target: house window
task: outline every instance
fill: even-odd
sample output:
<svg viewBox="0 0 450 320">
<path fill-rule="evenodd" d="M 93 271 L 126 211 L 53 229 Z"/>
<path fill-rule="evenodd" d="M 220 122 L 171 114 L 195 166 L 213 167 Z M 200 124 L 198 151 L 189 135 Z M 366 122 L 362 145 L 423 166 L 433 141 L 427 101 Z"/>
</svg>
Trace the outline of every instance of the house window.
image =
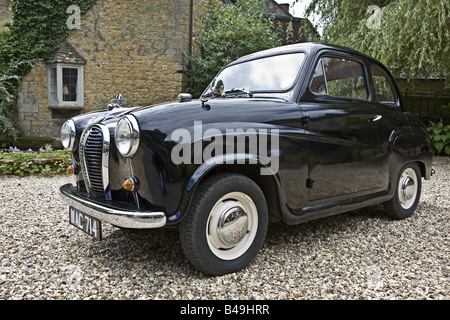
<svg viewBox="0 0 450 320">
<path fill-rule="evenodd" d="M 48 102 L 50 108 L 57 108 L 80 109 L 84 107 L 84 89 L 83 80 L 84 65 L 64 64 L 57 63 L 57 64 L 48 66 Z"/>
</svg>

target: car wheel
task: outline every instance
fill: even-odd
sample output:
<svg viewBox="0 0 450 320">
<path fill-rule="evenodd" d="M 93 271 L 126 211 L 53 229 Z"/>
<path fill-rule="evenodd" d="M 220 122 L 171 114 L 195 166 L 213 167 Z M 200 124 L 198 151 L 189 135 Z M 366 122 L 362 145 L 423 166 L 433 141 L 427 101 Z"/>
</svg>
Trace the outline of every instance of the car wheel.
<svg viewBox="0 0 450 320">
<path fill-rule="evenodd" d="M 393 198 L 384 204 L 385 211 L 391 218 L 398 219 L 404 219 L 411 216 L 414 212 L 418 204 L 421 192 L 421 176 L 419 168 L 416 163 L 408 163 L 401 168 L 396 185 L 396 190 Z"/>
<path fill-rule="evenodd" d="M 186 217 L 182 220 L 180 228 L 180 237 L 183 250 L 187 258 L 198 270 L 211 275 L 220 275 L 237 271 L 249 265 L 262 247 L 268 226 L 268 212 L 265 198 L 261 190 L 250 178 L 237 174 L 227 173 L 210 177 L 199 186 L 194 195 L 191 207 Z"/>
</svg>

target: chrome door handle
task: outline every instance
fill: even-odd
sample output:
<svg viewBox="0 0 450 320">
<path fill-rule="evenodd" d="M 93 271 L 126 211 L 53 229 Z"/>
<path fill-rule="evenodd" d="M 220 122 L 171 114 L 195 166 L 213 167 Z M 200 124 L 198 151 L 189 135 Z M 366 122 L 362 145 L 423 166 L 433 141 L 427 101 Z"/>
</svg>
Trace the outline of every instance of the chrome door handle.
<svg viewBox="0 0 450 320">
<path fill-rule="evenodd" d="M 382 119 L 382 115 L 378 115 L 374 116 L 369 119 L 369 122 L 374 122 L 379 120 Z"/>
</svg>

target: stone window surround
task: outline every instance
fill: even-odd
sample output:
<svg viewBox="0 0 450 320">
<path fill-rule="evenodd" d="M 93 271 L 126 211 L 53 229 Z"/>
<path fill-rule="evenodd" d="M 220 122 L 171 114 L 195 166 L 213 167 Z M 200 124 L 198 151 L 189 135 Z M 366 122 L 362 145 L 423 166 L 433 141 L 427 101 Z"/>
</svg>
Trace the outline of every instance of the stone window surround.
<svg viewBox="0 0 450 320">
<path fill-rule="evenodd" d="M 61 63 L 57 62 L 59 63 L 47 64 L 47 70 L 48 92 L 48 105 L 49 109 L 65 109 L 78 110 L 84 108 L 84 65 L 72 64 Z M 78 69 L 77 94 L 77 101 L 63 101 L 63 84 L 62 80 L 63 68 L 74 68 Z M 57 101 L 51 101 L 51 70 L 56 67 L 56 71 L 57 87 L 56 91 L 57 95 Z"/>
</svg>

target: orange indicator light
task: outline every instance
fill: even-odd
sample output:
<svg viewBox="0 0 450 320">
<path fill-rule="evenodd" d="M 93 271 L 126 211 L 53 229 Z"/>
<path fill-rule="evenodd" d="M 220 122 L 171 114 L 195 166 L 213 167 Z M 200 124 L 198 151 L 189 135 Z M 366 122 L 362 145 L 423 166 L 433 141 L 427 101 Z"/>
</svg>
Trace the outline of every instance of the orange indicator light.
<svg viewBox="0 0 450 320">
<path fill-rule="evenodd" d="M 74 174 L 74 168 L 72 164 L 71 166 L 69 166 L 66 170 L 66 172 L 70 174 Z"/>
<path fill-rule="evenodd" d="M 137 192 L 137 191 L 139 188 L 139 181 L 136 177 L 132 176 L 123 183 L 123 188 L 128 191 Z"/>
<path fill-rule="evenodd" d="M 127 179 L 123 184 L 123 187 L 124 189 L 129 191 L 133 191 L 135 187 L 134 182 L 132 178 Z"/>
<path fill-rule="evenodd" d="M 75 164 L 73 164 L 67 168 L 66 171 L 67 173 L 77 175 L 79 173 L 79 169 L 77 165 Z"/>
</svg>

